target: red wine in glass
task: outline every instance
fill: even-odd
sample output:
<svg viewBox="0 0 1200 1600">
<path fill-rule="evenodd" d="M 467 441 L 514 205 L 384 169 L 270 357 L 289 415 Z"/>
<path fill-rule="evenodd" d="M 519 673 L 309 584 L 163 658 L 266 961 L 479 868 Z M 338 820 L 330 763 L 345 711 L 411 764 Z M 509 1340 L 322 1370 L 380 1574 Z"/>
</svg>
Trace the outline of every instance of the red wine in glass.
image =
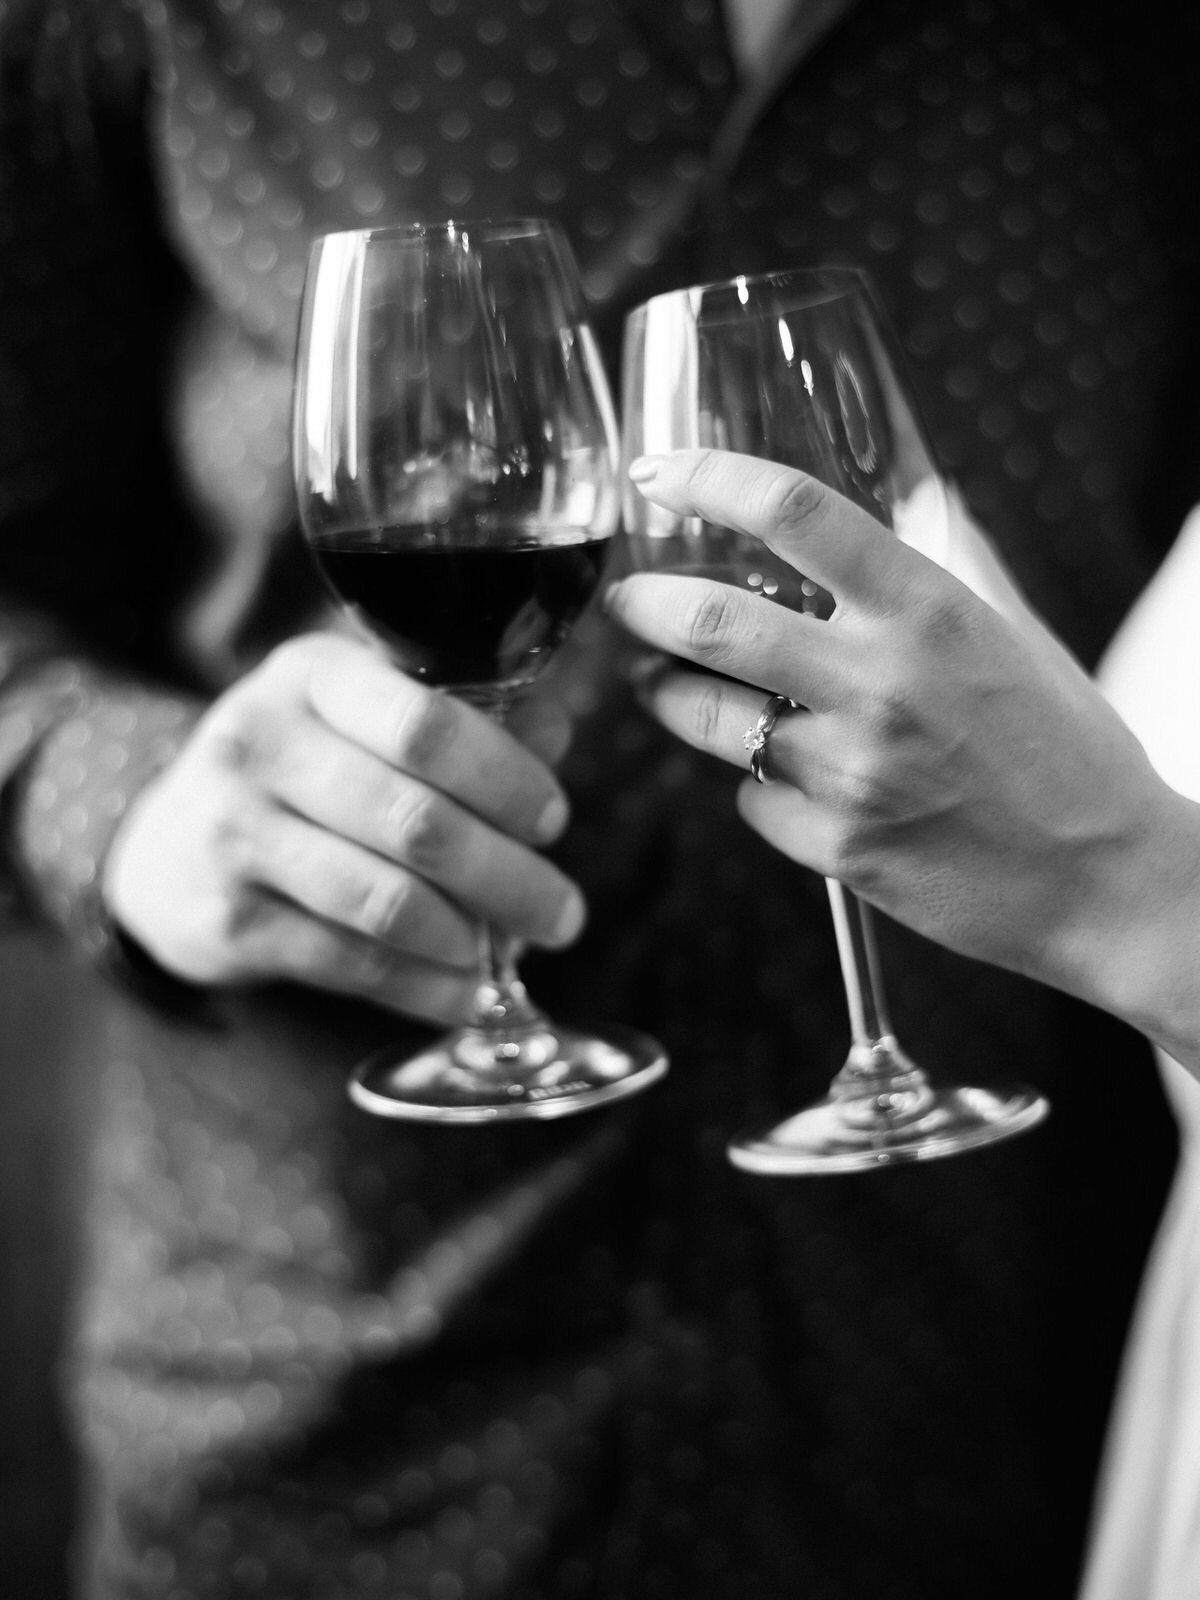
<svg viewBox="0 0 1200 1600">
<path fill-rule="evenodd" d="M 531 682 L 566 638 L 597 587 L 612 541 L 588 536 L 588 530 L 554 530 L 554 543 L 542 543 L 522 527 L 488 529 L 486 542 L 470 543 L 462 529 L 432 529 L 422 525 L 392 526 L 316 538 L 310 546 L 329 585 L 359 621 L 385 644 L 390 655 L 407 673 L 429 684 L 458 690 L 491 688 L 507 691 Z"/>
</svg>

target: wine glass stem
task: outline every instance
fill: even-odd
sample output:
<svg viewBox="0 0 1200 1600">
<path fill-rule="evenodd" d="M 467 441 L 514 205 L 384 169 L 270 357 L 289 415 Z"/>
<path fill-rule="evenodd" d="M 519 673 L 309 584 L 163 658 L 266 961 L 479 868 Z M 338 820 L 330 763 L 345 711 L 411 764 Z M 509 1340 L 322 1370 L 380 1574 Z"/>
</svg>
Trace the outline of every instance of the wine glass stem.
<svg viewBox="0 0 1200 1600">
<path fill-rule="evenodd" d="M 496 1065 L 540 1065 L 554 1041 L 543 1013 L 532 1003 L 516 967 L 517 942 L 484 923 L 479 929 L 479 981 L 474 995 L 468 1031 L 477 1035 L 460 1046 L 479 1066 L 481 1049 L 492 1054 Z M 512 701 L 511 691 L 493 686 L 458 689 L 458 697 L 482 711 L 497 724 L 503 725 Z"/>
<path fill-rule="evenodd" d="M 530 1000 L 516 969 L 516 944 L 514 940 L 500 935 L 488 925 L 482 925 L 479 934 L 479 956 L 480 978 L 473 1001 L 471 1025 L 499 1037 L 542 1025 L 545 1020 Z"/>
<path fill-rule="evenodd" d="M 844 1120 L 866 1134 L 886 1132 L 921 1118 L 933 1103 L 933 1092 L 923 1072 L 902 1051 L 892 1031 L 884 997 L 880 963 L 870 908 L 836 880 L 826 879 L 851 1023 L 852 1043 L 846 1060 L 830 1086 L 831 1097 L 840 1102 Z"/>
<path fill-rule="evenodd" d="M 852 1046 L 847 1066 L 874 1073 L 897 1057 L 898 1048 L 887 1011 L 872 915 L 868 906 L 836 880 L 826 879 L 850 1018 Z"/>
</svg>

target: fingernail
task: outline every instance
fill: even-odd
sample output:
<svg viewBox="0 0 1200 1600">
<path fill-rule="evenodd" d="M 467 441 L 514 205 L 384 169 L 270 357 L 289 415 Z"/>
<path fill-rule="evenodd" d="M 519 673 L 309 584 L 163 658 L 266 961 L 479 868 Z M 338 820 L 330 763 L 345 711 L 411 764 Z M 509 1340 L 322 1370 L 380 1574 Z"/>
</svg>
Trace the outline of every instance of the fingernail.
<svg viewBox="0 0 1200 1600">
<path fill-rule="evenodd" d="M 554 841 L 560 836 L 568 821 L 569 809 L 567 800 L 560 794 L 555 794 L 547 803 L 537 821 L 536 832 L 539 841 L 548 843 Z"/>
<path fill-rule="evenodd" d="M 584 902 L 581 896 L 574 894 L 568 898 L 556 923 L 553 935 L 554 941 L 559 944 L 568 944 L 576 938 L 582 929 L 586 915 Z"/>
<path fill-rule="evenodd" d="M 628 468 L 628 476 L 634 483 L 642 483 L 650 481 L 658 474 L 662 461 L 662 456 L 642 456 L 635 459 Z"/>
</svg>

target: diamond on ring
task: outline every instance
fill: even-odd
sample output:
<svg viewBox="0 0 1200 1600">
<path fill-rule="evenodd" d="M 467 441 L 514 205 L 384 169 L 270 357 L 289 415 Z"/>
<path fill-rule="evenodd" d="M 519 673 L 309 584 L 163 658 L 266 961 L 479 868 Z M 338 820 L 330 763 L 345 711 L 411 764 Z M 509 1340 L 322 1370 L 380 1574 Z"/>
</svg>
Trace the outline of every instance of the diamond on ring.
<svg viewBox="0 0 1200 1600">
<path fill-rule="evenodd" d="M 767 701 L 757 720 L 743 735 L 743 743 L 749 754 L 750 772 L 757 782 L 765 785 L 775 781 L 766 773 L 765 766 L 768 739 L 779 717 L 784 711 L 798 709 L 798 703 L 785 696 L 775 693 Z"/>
</svg>

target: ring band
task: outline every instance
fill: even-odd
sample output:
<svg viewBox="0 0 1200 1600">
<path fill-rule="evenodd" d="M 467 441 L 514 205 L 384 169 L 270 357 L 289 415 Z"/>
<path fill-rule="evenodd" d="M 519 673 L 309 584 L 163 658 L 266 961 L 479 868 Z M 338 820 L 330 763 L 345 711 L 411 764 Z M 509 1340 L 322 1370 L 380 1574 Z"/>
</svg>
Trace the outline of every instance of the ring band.
<svg viewBox="0 0 1200 1600">
<path fill-rule="evenodd" d="M 743 743 L 749 754 L 750 771 L 756 781 L 765 785 L 775 781 L 766 773 L 765 766 L 768 739 L 778 719 L 785 711 L 798 709 L 797 703 L 786 696 L 774 693 L 767 701 L 756 722 L 743 734 Z"/>
</svg>

